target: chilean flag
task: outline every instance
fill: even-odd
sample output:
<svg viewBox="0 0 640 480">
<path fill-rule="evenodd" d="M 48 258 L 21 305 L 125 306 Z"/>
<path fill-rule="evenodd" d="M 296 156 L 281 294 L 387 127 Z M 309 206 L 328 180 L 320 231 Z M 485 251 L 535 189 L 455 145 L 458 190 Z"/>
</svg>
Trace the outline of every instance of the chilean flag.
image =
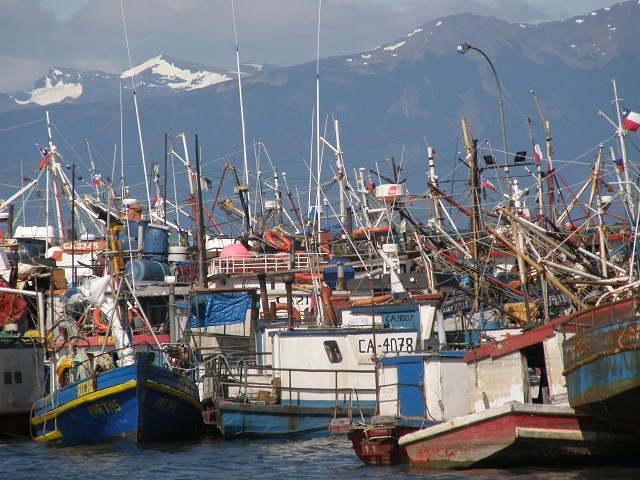
<svg viewBox="0 0 640 480">
<path fill-rule="evenodd" d="M 483 176 L 481 178 L 481 186 L 483 189 L 487 188 L 493 191 L 496 191 L 496 189 L 494 185 L 488 180 Z"/>
<path fill-rule="evenodd" d="M 629 110 L 625 108 L 623 110 L 623 125 L 625 129 L 630 131 L 635 132 L 640 128 L 640 114 Z"/>
<path fill-rule="evenodd" d="M 542 153 L 541 149 L 539 145 L 540 144 L 535 143 L 534 150 L 534 158 L 536 165 L 540 166 L 540 162 L 543 156 Z"/>
</svg>

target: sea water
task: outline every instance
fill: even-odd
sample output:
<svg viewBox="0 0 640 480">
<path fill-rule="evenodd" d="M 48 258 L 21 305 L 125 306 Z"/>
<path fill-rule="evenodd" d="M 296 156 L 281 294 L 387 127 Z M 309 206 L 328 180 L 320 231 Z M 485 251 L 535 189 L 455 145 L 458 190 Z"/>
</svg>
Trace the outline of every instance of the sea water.
<svg viewBox="0 0 640 480">
<path fill-rule="evenodd" d="M 49 444 L 38 444 L 28 440 L 4 440 L 0 442 L 0 479 L 65 479 L 145 479 L 270 480 L 293 479 L 351 480 L 370 479 L 413 479 L 424 478 L 444 480 L 526 479 L 552 480 L 569 479 L 640 479 L 640 459 L 638 468 L 604 467 L 543 469 L 533 467 L 509 470 L 432 471 L 412 468 L 408 465 L 389 467 L 364 466 L 356 456 L 349 441 L 344 436 L 318 439 L 282 441 L 269 440 L 209 439 L 193 442 L 170 443 L 143 445 L 116 442 L 107 444 L 63 447 Z"/>
</svg>

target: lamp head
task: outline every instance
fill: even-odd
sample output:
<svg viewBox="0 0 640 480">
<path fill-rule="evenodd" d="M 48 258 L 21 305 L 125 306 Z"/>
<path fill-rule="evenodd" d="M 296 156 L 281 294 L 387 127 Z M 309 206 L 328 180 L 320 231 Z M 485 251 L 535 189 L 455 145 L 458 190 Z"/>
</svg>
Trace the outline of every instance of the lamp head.
<svg viewBox="0 0 640 480">
<path fill-rule="evenodd" d="M 465 43 L 459 44 L 456 48 L 456 52 L 460 53 L 461 54 L 465 54 L 471 46 L 468 42 L 463 42 Z"/>
</svg>

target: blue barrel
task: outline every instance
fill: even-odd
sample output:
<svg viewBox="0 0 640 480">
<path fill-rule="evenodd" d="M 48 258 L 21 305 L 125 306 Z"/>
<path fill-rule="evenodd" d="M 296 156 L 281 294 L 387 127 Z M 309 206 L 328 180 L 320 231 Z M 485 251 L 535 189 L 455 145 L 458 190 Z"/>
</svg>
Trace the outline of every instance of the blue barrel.
<svg viewBox="0 0 640 480">
<path fill-rule="evenodd" d="M 326 264 L 327 266 L 332 265 L 336 265 L 336 268 L 325 268 L 323 274 L 324 280 L 331 289 L 335 289 L 336 287 L 338 277 L 338 273 L 337 264 L 344 264 L 344 276 L 345 288 L 346 286 L 346 282 L 354 278 L 355 274 L 354 268 L 350 265 L 348 260 L 343 258 L 335 258 L 330 260 Z"/>
<path fill-rule="evenodd" d="M 122 247 L 123 251 L 127 252 L 132 251 L 137 251 L 138 249 L 138 243 L 137 239 L 132 237 L 120 236 L 119 238 L 122 242 Z"/>
<path fill-rule="evenodd" d="M 166 257 L 168 252 L 169 236 L 169 230 L 167 226 L 149 224 L 146 228 L 144 234 L 144 253 L 148 256 L 161 256 Z"/>
<path fill-rule="evenodd" d="M 134 281 L 164 281 L 166 275 L 170 275 L 170 268 L 167 264 L 151 260 L 143 259 L 136 259 L 126 264 L 125 269 L 125 273 L 129 278 L 133 278 Z"/>
</svg>

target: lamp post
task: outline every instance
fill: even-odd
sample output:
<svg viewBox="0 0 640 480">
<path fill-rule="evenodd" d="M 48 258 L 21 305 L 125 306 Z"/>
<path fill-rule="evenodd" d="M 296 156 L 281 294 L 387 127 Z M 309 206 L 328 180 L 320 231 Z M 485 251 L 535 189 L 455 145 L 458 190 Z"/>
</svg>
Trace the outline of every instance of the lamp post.
<svg viewBox="0 0 640 480">
<path fill-rule="evenodd" d="M 503 102 L 501 92 L 501 85 L 496 71 L 491 61 L 483 51 L 471 45 L 467 42 L 465 42 L 456 46 L 456 53 L 464 54 L 469 50 L 476 50 L 485 58 L 492 70 L 498 89 L 498 101 L 501 125 L 502 140 L 504 153 L 504 171 L 506 180 L 509 187 L 509 197 L 511 194 L 511 188 L 509 174 L 507 151 L 507 147 L 503 109 Z"/>
</svg>

